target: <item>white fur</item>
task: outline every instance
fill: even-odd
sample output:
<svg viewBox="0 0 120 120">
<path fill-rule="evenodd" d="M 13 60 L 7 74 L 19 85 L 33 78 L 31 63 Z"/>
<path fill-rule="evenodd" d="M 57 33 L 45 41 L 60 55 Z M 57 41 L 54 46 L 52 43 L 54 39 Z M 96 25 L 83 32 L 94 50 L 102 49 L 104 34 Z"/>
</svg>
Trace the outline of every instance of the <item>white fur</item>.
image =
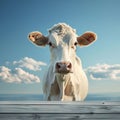
<svg viewBox="0 0 120 120">
<path fill-rule="evenodd" d="M 53 45 L 50 49 L 51 55 L 51 59 L 49 67 L 44 77 L 43 82 L 44 80 L 43 90 L 45 97 L 46 100 L 50 100 L 69 101 L 73 101 L 71 100 L 79 101 L 83 101 L 85 98 L 87 94 L 88 90 L 88 81 L 86 76 L 82 68 L 81 62 L 77 55 L 76 54 L 75 49 L 76 51 L 76 46 L 74 46 L 74 43 L 77 42 L 75 30 L 73 29 L 69 26 L 65 24 L 58 24 L 49 30 L 49 34 L 48 36 L 49 40 Z M 66 61 L 71 62 L 72 66 L 72 73 L 64 74 L 55 73 L 55 66 L 56 62 L 60 62 L 62 61 Z M 51 91 L 51 86 L 55 81 L 56 79 L 59 89 L 59 94 L 53 94 Z M 69 91 L 72 93 L 68 93 L 71 95 L 66 94 L 68 95 L 65 94 L 65 90 L 68 85 L 69 82 L 70 86 L 69 84 L 71 90 Z"/>
</svg>

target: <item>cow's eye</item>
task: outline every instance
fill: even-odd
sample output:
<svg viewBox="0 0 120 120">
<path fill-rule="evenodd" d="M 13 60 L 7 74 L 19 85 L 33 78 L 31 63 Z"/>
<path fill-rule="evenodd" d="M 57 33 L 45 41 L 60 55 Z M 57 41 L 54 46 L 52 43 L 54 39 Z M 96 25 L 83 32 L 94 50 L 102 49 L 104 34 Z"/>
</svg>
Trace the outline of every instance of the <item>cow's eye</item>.
<svg viewBox="0 0 120 120">
<path fill-rule="evenodd" d="M 52 44 L 53 43 L 49 42 L 49 46 L 52 46 Z"/>
<path fill-rule="evenodd" d="M 76 42 L 74 44 L 76 47 L 78 43 Z"/>
<path fill-rule="evenodd" d="M 50 42 L 48 43 L 50 47 L 55 48 L 56 46 Z"/>
<path fill-rule="evenodd" d="M 73 46 L 70 47 L 74 49 L 75 49 L 75 45 L 76 47 L 78 43 L 76 41 Z"/>
</svg>

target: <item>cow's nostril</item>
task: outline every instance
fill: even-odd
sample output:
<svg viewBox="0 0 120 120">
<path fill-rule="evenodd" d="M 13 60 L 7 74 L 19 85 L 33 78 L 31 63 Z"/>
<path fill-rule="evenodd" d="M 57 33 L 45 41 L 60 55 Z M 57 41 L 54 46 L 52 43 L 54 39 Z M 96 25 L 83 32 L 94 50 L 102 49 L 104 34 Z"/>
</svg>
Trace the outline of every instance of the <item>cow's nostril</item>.
<svg viewBox="0 0 120 120">
<path fill-rule="evenodd" d="M 56 63 L 56 69 L 60 69 L 61 67 L 60 63 Z"/>
<path fill-rule="evenodd" d="M 72 64 L 70 63 L 68 63 L 67 66 L 67 68 L 71 69 L 72 68 Z"/>
</svg>

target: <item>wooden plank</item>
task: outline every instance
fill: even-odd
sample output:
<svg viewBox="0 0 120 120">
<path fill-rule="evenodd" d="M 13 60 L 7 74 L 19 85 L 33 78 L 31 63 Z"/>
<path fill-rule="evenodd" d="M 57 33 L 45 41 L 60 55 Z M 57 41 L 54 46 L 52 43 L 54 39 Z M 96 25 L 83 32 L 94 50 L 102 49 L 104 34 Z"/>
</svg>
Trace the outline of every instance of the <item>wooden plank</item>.
<svg viewBox="0 0 120 120">
<path fill-rule="evenodd" d="M 38 114 L 34 113 L 32 114 L 0 114 L 0 120 L 59 120 L 57 119 L 62 120 L 100 120 L 100 119 L 104 120 L 108 119 L 109 120 L 120 120 L 120 115 L 118 114 Z"/>
<path fill-rule="evenodd" d="M 104 104 L 98 103 L 92 103 L 88 102 L 90 103 L 82 102 L 49 102 L 43 103 L 41 102 L 36 104 L 32 104 L 24 103 L 25 104 L 15 103 L 14 104 L 8 103 L 0 104 L 0 113 L 49 113 L 47 114 L 52 113 L 64 113 L 62 114 L 67 113 L 65 114 L 70 113 L 68 114 L 75 113 L 88 113 L 86 114 L 91 113 L 89 114 L 98 113 L 115 113 L 120 114 L 120 102 L 116 102 L 106 103 L 104 101 Z"/>
<path fill-rule="evenodd" d="M 106 120 L 120 120 L 120 102 L 44 102 L 24 102 L 26 101 L 21 102 L 21 101 L 16 102 L 4 101 L 5 102 L 0 102 L 0 120 L 101 120 L 99 119 Z"/>
</svg>

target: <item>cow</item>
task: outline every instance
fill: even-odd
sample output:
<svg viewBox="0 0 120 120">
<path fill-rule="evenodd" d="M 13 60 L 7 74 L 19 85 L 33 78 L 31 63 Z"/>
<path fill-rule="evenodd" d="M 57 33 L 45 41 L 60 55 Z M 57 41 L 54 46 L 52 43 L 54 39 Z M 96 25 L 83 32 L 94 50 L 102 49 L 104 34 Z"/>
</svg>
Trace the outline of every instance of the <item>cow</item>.
<svg viewBox="0 0 120 120">
<path fill-rule="evenodd" d="M 89 45 L 94 42 L 97 38 L 97 35 L 93 32 L 88 31 L 83 34 L 79 36 L 77 36 L 75 29 L 64 23 L 57 23 L 59 24 L 55 24 L 53 27 L 49 29 L 49 33 L 48 36 L 44 36 L 41 32 L 37 31 L 31 32 L 28 37 L 31 42 L 38 46 L 44 46 L 49 45 L 50 51 L 50 64 L 45 74 L 43 81 L 43 91 L 45 99 L 45 100 L 52 101 L 82 101 L 86 98 L 88 91 L 88 81 L 85 73 L 82 67 L 82 64 L 80 59 L 76 54 L 76 47 L 79 46 L 85 46 Z"/>
</svg>

